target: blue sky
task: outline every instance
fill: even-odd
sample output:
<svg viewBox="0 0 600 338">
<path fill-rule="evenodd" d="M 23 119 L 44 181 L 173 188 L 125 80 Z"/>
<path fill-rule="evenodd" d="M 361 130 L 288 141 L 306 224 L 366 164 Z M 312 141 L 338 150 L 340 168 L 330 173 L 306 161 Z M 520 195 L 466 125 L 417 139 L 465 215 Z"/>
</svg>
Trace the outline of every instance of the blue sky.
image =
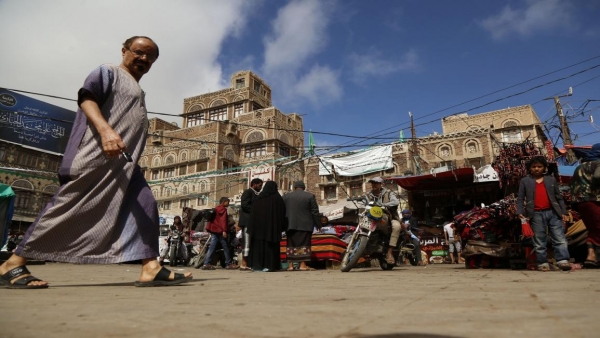
<svg viewBox="0 0 600 338">
<path fill-rule="evenodd" d="M 272 86 L 274 105 L 284 112 L 304 114 L 305 130 L 361 136 L 376 133 L 387 128 L 387 136 L 395 138 L 401 128 L 408 137 L 408 110 L 415 116 L 419 137 L 441 131 L 440 118 L 466 110 L 471 114 L 531 103 L 543 122 L 555 115 L 553 101 L 542 99 L 573 89 L 573 95 L 561 99 L 568 115 L 579 113 L 586 100 L 600 100 L 600 66 L 580 74 L 480 108 L 476 107 L 576 73 L 600 64 L 600 0 L 488 1 L 325 1 L 305 0 L 283 1 L 74 1 L 0 0 L 0 30 L 11 33 L 3 37 L 4 52 L 0 54 L 0 87 L 11 88 L 73 98 L 88 73 L 100 63 L 120 63 L 120 45 L 127 37 L 138 34 L 152 36 L 161 47 L 161 56 L 140 84 L 147 92 L 148 110 L 176 115 L 181 113 L 184 98 L 227 87 L 232 72 L 244 69 L 255 71 Z M 589 103 L 582 115 L 573 118 L 572 132 L 579 137 L 576 144 L 591 144 L 600 141 L 600 101 Z M 341 145 L 354 139 L 315 134 L 317 146 Z M 450 109 L 444 109 L 578 63 L 580 64 Z M 75 109 L 72 102 L 43 98 L 48 102 Z M 180 117 L 162 117 L 180 123 Z M 591 114 L 595 119 L 595 125 L 588 122 Z"/>
</svg>

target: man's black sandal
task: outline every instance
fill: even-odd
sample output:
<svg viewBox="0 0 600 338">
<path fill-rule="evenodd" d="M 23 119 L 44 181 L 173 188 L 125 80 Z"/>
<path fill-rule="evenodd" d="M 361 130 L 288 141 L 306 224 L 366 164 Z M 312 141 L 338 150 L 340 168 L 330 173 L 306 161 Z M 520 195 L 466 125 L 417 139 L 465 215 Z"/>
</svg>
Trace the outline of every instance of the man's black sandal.
<svg viewBox="0 0 600 338">
<path fill-rule="evenodd" d="M 30 271 L 24 266 L 19 266 L 9 271 L 0 277 L 0 286 L 4 288 L 13 289 L 37 289 L 48 288 L 48 284 L 42 285 L 29 285 L 29 283 L 36 281 L 43 281 L 31 275 Z M 29 276 L 18 279 L 15 279 L 21 276 L 28 274 Z M 10 282 L 14 280 L 13 284 Z"/>
<path fill-rule="evenodd" d="M 155 277 L 153 281 L 145 282 L 136 281 L 134 284 L 137 287 L 145 287 L 166 286 L 170 286 L 188 282 L 192 279 L 192 276 L 187 277 L 183 274 L 177 273 L 174 274 L 174 279 L 169 281 L 169 278 L 171 271 L 163 267 L 162 267 Z"/>
</svg>

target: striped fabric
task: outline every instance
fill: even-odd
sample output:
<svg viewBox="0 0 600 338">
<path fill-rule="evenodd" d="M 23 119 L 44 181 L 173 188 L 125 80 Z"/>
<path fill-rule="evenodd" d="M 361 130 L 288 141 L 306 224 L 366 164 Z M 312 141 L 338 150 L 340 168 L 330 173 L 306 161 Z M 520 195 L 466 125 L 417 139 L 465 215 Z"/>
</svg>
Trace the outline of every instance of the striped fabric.
<svg viewBox="0 0 600 338">
<path fill-rule="evenodd" d="M 137 164 L 145 145 L 148 123 L 143 91 L 133 77 L 120 67 L 113 65 L 101 65 L 89 75 L 79 93 L 79 97 L 87 91 L 95 96 L 108 123 L 121 137 L 134 161 L 130 163 L 122 157 L 109 159 L 103 154 L 100 137 L 92 125 L 88 123 L 84 113 L 79 108 L 59 172 L 60 189 L 31 226 L 16 250 L 17 254 L 26 258 L 77 263 L 113 263 L 158 257 L 159 220 L 156 202 Z"/>
<path fill-rule="evenodd" d="M 346 249 L 347 244 L 336 236 L 335 235 L 321 234 L 313 234 L 311 240 L 311 260 L 315 261 L 328 260 L 341 261 L 343 255 Z M 284 238 L 280 243 L 280 257 L 281 261 L 287 261 L 287 240 Z"/>
</svg>

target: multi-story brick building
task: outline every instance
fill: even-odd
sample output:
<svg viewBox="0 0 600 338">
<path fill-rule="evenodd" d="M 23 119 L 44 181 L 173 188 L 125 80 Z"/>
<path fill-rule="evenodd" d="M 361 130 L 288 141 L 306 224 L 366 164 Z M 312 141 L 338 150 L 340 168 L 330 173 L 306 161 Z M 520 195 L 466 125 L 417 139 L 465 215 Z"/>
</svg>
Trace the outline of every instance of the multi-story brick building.
<svg viewBox="0 0 600 338">
<path fill-rule="evenodd" d="M 150 120 L 150 135 L 146 149 L 140 160 L 140 165 L 158 202 L 160 213 L 173 215 L 180 214 L 183 207 L 190 207 L 198 209 L 216 206 L 220 197 L 226 196 L 237 200 L 252 178 L 259 177 L 276 181 L 281 190 L 286 190 L 292 181 L 303 178 L 303 162 L 292 166 L 284 165 L 297 157 L 303 146 L 304 141 L 302 117 L 296 113 L 286 114 L 271 106 L 271 89 L 260 77 L 249 71 L 241 71 L 232 75 L 230 88 L 225 89 L 184 99 L 183 120 L 182 128 L 158 119 Z"/>
<path fill-rule="evenodd" d="M 15 193 L 14 213 L 11 226 L 12 230 L 26 230 L 27 226 L 33 222 L 37 216 L 50 200 L 59 187 L 57 171 L 62 159 L 61 155 L 50 153 L 0 140 L 0 182 L 10 186 Z"/>
<path fill-rule="evenodd" d="M 387 178 L 397 177 L 405 175 L 423 175 L 455 168 L 478 168 L 491 163 L 498 154 L 499 146 L 503 143 L 521 142 L 527 138 L 533 140 L 538 147 L 544 149 L 543 143 L 546 139 L 538 116 L 530 105 L 515 107 L 473 115 L 462 114 L 450 116 L 442 119 L 442 133 L 417 138 L 414 146 L 411 140 L 393 145 L 393 169 L 357 176 L 339 176 L 335 179 L 331 176 L 318 176 L 318 160 L 314 158 L 307 159 L 305 164 L 306 172 L 307 190 L 316 194 L 319 205 L 338 204 L 349 196 L 357 196 L 365 193 L 371 187 L 367 182 L 369 178 L 376 176 Z M 388 180 L 388 187 L 398 192 L 404 199 L 404 208 L 408 204 L 409 196 L 392 180 Z M 494 194 L 487 191 L 481 191 L 491 198 L 495 198 Z M 457 202 L 451 199 L 445 199 L 448 204 Z M 446 189 L 443 185 L 435 188 L 441 190 Z M 428 191 L 419 191 L 420 194 L 428 194 Z"/>
</svg>

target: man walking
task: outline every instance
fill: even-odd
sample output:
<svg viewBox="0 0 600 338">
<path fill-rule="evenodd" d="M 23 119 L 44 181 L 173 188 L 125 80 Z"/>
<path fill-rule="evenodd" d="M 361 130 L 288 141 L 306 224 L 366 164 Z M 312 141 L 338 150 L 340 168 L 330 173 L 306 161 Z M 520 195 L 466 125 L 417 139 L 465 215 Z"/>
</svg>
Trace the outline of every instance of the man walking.
<svg viewBox="0 0 600 338">
<path fill-rule="evenodd" d="M 444 231 L 446 243 L 448 243 L 449 249 L 449 254 L 451 258 L 451 264 L 456 264 L 460 263 L 462 259 L 461 256 L 461 244 L 460 237 L 455 231 L 455 226 L 453 222 L 449 222 L 443 226 Z M 455 262 L 454 252 L 457 251 L 457 259 Z"/>
<path fill-rule="evenodd" d="M 250 213 L 252 209 L 252 203 L 258 195 L 262 189 L 263 181 L 258 178 L 254 178 L 250 183 L 250 188 L 246 189 L 242 194 L 241 199 L 241 208 L 239 220 L 238 225 L 242 230 L 243 234 L 243 241 L 242 262 L 240 266 L 240 270 L 253 270 L 247 266 L 247 259 L 249 254 L 250 248 L 250 237 L 247 231 L 247 226 L 249 225 L 250 217 Z"/>
<path fill-rule="evenodd" d="M 134 36 L 124 42 L 121 49 L 122 61 L 119 66 L 107 64 L 99 66 L 88 76 L 78 94 L 78 111 L 59 171 L 60 188 L 29 229 L 11 257 L 0 268 L 0 285 L 9 288 L 47 288 L 48 283 L 32 276 L 26 267 L 27 258 L 85 264 L 108 264 L 142 260 L 142 272 L 135 286 L 151 286 L 179 284 L 191 280 L 191 274 L 175 274 L 160 266 L 156 258 L 158 254 L 159 219 L 156 201 L 137 164 L 146 143 L 148 123 L 144 92 L 139 84 L 140 79 L 148 72 L 159 55 L 158 45 L 151 39 L 144 36 Z"/>
<path fill-rule="evenodd" d="M 294 270 L 293 263 L 298 261 L 300 264 L 298 270 L 303 271 L 308 271 L 312 270 L 305 263 L 311 259 L 311 240 L 314 227 L 321 228 L 318 206 L 315 195 L 305 191 L 305 183 L 297 180 L 294 184 L 294 191 L 283 196 L 286 208 L 286 217 L 288 222 L 287 239 L 287 249 L 286 247 L 287 260 L 289 264 L 288 271 Z"/>
<path fill-rule="evenodd" d="M 239 267 L 233 263 L 227 240 L 228 232 L 229 228 L 228 221 L 227 206 L 228 208 L 230 200 L 226 197 L 221 197 L 219 203 L 219 204 L 215 209 L 215 218 L 206 225 L 206 230 L 211 233 L 211 240 L 202 270 L 215 270 L 215 266 L 210 264 L 213 255 L 219 242 L 221 244 L 225 257 L 226 269 L 232 270 L 233 269 L 238 269 Z"/>
</svg>

